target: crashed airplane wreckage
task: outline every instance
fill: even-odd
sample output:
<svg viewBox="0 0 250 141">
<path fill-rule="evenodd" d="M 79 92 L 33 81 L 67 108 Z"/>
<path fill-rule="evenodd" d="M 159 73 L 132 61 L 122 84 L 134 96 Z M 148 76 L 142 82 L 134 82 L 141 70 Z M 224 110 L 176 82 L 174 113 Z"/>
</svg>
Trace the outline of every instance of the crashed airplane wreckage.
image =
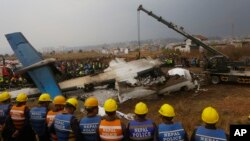
<svg viewBox="0 0 250 141">
<path fill-rule="evenodd" d="M 102 73 L 93 76 L 89 76 L 81 77 L 75 79 L 69 80 L 59 83 L 60 88 L 67 89 L 75 89 L 80 88 L 93 87 L 110 84 L 115 86 L 115 88 L 118 92 L 117 96 L 120 102 L 123 102 L 135 98 L 144 97 L 153 94 L 163 94 L 172 92 L 180 90 L 189 90 L 194 88 L 194 84 L 191 81 L 191 77 L 190 73 L 184 73 L 186 77 L 175 76 L 178 74 L 168 75 L 167 76 L 161 71 L 160 66 L 162 63 L 158 60 L 151 59 L 151 58 L 135 60 L 127 62 L 120 58 L 116 58 L 110 62 L 110 66 Z"/>
<path fill-rule="evenodd" d="M 122 59 L 117 58 L 111 61 L 109 67 L 102 73 L 92 76 L 88 76 L 80 77 L 72 79 L 57 83 L 54 77 L 54 75 L 49 65 L 49 64 L 53 62 L 53 59 L 49 59 L 48 61 L 44 60 L 41 55 L 37 52 L 23 35 L 22 33 L 18 32 L 17 33 L 7 34 L 6 37 L 10 44 L 17 57 L 20 61 L 24 67 L 18 72 L 22 72 L 26 71 L 30 75 L 36 86 L 40 90 L 34 89 L 30 89 L 31 91 L 28 89 L 25 89 L 28 95 L 32 96 L 31 95 L 45 92 L 49 93 L 53 97 L 62 94 L 62 92 L 70 91 L 78 89 L 94 89 L 95 87 L 113 84 L 118 93 L 116 95 L 121 103 L 130 99 L 142 97 L 153 94 L 167 94 L 175 91 L 182 90 L 189 90 L 194 88 L 195 86 L 192 80 L 192 78 L 188 70 L 180 69 L 177 71 L 172 70 L 171 75 L 167 75 L 162 72 L 160 68 L 162 64 L 159 60 L 150 58 L 144 59 L 135 60 L 127 62 Z M 23 90 L 16 91 L 11 91 L 12 98 L 16 97 L 17 93 Z M 102 97 L 97 97 L 98 99 L 102 99 Z"/>
</svg>

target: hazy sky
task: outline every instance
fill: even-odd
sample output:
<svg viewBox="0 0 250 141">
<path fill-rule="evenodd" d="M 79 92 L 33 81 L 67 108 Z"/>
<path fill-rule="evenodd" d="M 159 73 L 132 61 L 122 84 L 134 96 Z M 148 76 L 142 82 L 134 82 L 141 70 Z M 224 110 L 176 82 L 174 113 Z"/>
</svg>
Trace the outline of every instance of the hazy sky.
<svg viewBox="0 0 250 141">
<path fill-rule="evenodd" d="M 232 23 L 234 26 L 234 35 L 246 36 L 250 34 L 250 0 L 0 0 L 0 54 L 5 53 L 12 53 L 11 49 L 4 35 L 13 32 L 22 32 L 34 47 L 38 49 L 45 47 L 76 46 L 80 46 L 137 40 L 137 8 L 141 3 L 147 9 L 152 11 L 156 14 L 185 28 L 185 30 L 193 34 L 201 34 L 205 36 L 218 36 L 229 37 L 232 33 Z M 182 37 L 154 19 L 141 12 L 141 39 L 176 37 Z"/>
</svg>

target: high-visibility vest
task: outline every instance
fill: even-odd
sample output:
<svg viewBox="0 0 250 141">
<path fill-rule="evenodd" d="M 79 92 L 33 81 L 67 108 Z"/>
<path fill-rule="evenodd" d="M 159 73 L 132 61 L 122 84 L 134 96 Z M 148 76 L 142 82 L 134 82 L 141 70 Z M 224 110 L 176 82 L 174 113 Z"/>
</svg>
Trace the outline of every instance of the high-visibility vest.
<svg viewBox="0 0 250 141">
<path fill-rule="evenodd" d="M 49 128 L 52 124 L 56 115 L 62 112 L 63 111 L 59 111 L 55 112 L 52 110 L 50 110 L 47 114 L 46 119 L 47 125 Z M 56 135 L 56 134 L 51 133 L 50 136 L 52 141 L 58 141 L 58 139 Z"/>
<path fill-rule="evenodd" d="M 133 140 L 149 140 L 154 138 L 154 134 L 155 130 L 154 125 L 152 120 L 146 120 L 141 122 L 134 120 L 129 123 L 129 138 Z"/>
<path fill-rule="evenodd" d="M 97 129 L 99 124 L 101 120 L 101 117 L 99 116 L 93 116 L 95 117 L 90 117 L 82 118 L 80 121 L 80 126 L 81 132 L 83 135 L 83 140 L 92 141 L 96 141 L 98 137 L 98 135 L 96 133 L 96 129 Z"/>
<path fill-rule="evenodd" d="M 21 129 L 24 125 L 25 117 L 24 113 L 25 111 L 26 105 L 18 106 L 14 105 L 11 109 L 10 111 L 10 115 L 14 125 L 17 130 Z"/>
<path fill-rule="evenodd" d="M 101 121 L 99 126 L 99 130 L 100 138 L 104 141 L 121 141 L 123 139 L 123 135 L 121 121 L 118 119 L 112 121 L 108 121 L 104 119 L 102 120 Z"/>
<path fill-rule="evenodd" d="M 227 140 L 226 135 L 224 131 L 220 129 L 212 130 L 214 129 L 208 129 L 203 126 L 199 126 L 197 129 L 195 136 L 195 141 L 207 141 L 205 140 L 211 141 L 209 140 L 214 141 L 214 140 L 218 141 L 225 141 Z"/>
<path fill-rule="evenodd" d="M 54 125 L 56 133 L 57 136 L 59 141 L 75 141 L 75 136 L 71 127 L 71 122 L 70 124 L 72 117 L 73 119 L 73 115 L 69 114 L 58 114 L 57 116 L 56 114 L 54 121 Z"/>
<path fill-rule="evenodd" d="M 168 140 L 172 141 L 177 140 L 175 141 L 184 140 L 185 136 L 185 131 L 181 124 L 182 123 L 166 124 L 163 123 L 158 126 L 158 137 L 159 141 L 163 141 Z"/>
<path fill-rule="evenodd" d="M 31 109 L 30 112 L 30 119 L 31 125 L 36 134 L 41 135 L 45 134 L 46 128 L 47 128 L 46 124 L 46 120 L 47 108 L 43 107 L 35 107 Z"/>
<path fill-rule="evenodd" d="M 2 76 L 0 76 L 0 82 L 4 82 L 4 80 Z"/>
<path fill-rule="evenodd" d="M 48 111 L 46 118 L 46 122 L 48 127 L 50 127 L 52 124 L 56 115 L 62 112 L 63 111 L 59 111 L 55 112 L 53 110 L 49 110 L 51 111 Z"/>
<path fill-rule="evenodd" d="M 10 109 L 11 105 L 12 104 L 0 104 L 0 124 L 4 124 L 9 113 L 8 113 Z"/>
<path fill-rule="evenodd" d="M 81 70 L 80 72 L 79 70 L 79 74 L 81 77 L 84 73 L 85 72 Z"/>
</svg>

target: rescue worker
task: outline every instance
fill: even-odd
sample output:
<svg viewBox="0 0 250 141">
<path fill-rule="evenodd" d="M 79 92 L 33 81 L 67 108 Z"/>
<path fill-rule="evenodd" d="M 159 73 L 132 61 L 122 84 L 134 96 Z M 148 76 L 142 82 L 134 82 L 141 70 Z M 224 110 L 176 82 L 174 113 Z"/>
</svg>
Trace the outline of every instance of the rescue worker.
<svg viewBox="0 0 250 141">
<path fill-rule="evenodd" d="M 51 101 L 50 95 L 48 93 L 45 93 L 41 94 L 38 100 L 39 106 L 37 107 L 33 107 L 30 111 L 30 119 L 31 125 L 34 131 L 38 137 L 39 139 L 39 141 L 49 141 L 49 134 L 46 122 L 46 117 L 48 110 L 49 105 Z"/>
<path fill-rule="evenodd" d="M 60 95 L 59 95 L 55 97 L 53 101 L 53 109 L 48 111 L 48 113 L 46 117 L 47 125 L 50 127 L 53 122 L 56 115 L 62 113 L 64 109 L 66 101 L 66 98 L 64 96 Z"/>
<path fill-rule="evenodd" d="M 175 116 L 175 113 L 174 109 L 171 105 L 167 104 L 163 104 L 159 110 L 160 111 L 158 111 L 162 119 L 163 123 L 162 123 L 157 126 L 157 131 L 158 129 L 156 136 L 157 140 L 161 141 L 170 140 L 180 140 L 187 141 L 188 139 L 188 138 L 187 134 L 182 125 L 180 122 L 177 122 L 175 123 L 172 121 Z"/>
<path fill-rule="evenodd" d="M 98 69 L 101 70 L 102 68 L 102 64 L 99 60 L 98 62 Z"/>
<path fill-rule="evenodd" d="M 62 113 L 63 110 L 65 105 L 66 101 L 65 97 L 61 95 L 57 96 L 56 96 L 53 101 L 53 104 L 54 106 L 52 110 L 48 111 L 46 118 L 46 120 L 48 128 L 50 128 L 50 127 L 53 122 L 56 115 Z M 52 141 L 56 141 L 58 140 L 56 134 L 50 134 L 50 138 Z"/>
<path fill-rule="evenodd" d="M 102 119 L 98 128 L 97 132 L 99 135 L 99 140 L 106 141 L 122 141 L 126 139 L 126 128 L 124 124 L 122 122 L 116 115 L 116 111 L 118 106 L 117 105 L 116 101 L 113 99 L 109 99 L 105 101 L 104 105 L 104 109 L 106 114 Z M 110 130 L 111 129 L 113 130 Z"/>
<path fill-rule="evenodd" d="M 129 140 L 134 141 L 140 140 L 147 141 L 153 141 L 155 136 L 156 125 L 152 120 L 148 119 L 146 119 L 146 116 L 148 112 L 148 108 L 146 104 L 142 102 L 140 102 L 136 104 L 134 112 L 136 115 L 136 116 L 135 120 L 131 121 L 128 123 L 127 132 L 128 132 L 127 135 L 129 136 Z"/>
<path fill-rule="evenodd" d="M 84 104 L 84 107 L 87 112 L 87 117 L 81 119 L 80 122 L 80 126 L 81 132 L 83 136 L 83 140 L 90 141 L 96 141 L 98 137 L 97 132 L 96 134 L 97 127 L 98 127 L 101 120 L 101 117 L 97 115 L 98 113 L 98 100 L 94 97 L 90 97 L 87 99 L 86 100 Z"/>
<path fill-rule="evenodd" d="M 5 126 L 7 124 L 5 124 L 7 120 L 8 116 L 9 118 L 9 113 L 12 106 L 11 101 L 11 97 L 9 93 L 8 92 L 4 92 L 0 94 L 0 128 L 1 138 L 2 136 L 3 140 L 7 140 L 8 138 L 8 130 L 9 128 Z"/>
<path fill-rule="evenodd" d="M 77 109 L 78 103 L 77 99 L 73 98 L 69 98 L 66 102 L 64 109 L 64 110 L 61 114 L 57 114 L 55 117 L 53 122 L 50 128 L 50 132 L 54 134 L 56 133 L 56 135 L 58 139 L 58 141 L 78 141 L 82 140 L 81 137 L 81 132 L 79 127 L 79 123 L 75 116 L 73 115 L 76 109 Z"/>
<path fill-rule="evenodd" d="M 0 76 L 0 84 L 4 82 L 3 76 Z"/>
<path fill-rule="evenodd" d="M 92 62 L 92 73 L 95 73 L 96 71 L 96 67 L 95 62 Z"/>
<path fill-rule="evenodd" d="M 201 117 L 202 120 L 205 124 L 205 126 L 200 126 L 194 130 L 194 131 L 191 137 L 191 141 L 212 140 L 220 141 L 224 141 L 228 140 L 227 137 L 226 133 L 221 129 L 217 129 L 216 126 L 215 126 L 219 119 L 219 115 L 215 108 L 209 106 L 209 107 L 204 108 Z"/>
<path fill-rule="evenodd" d="M 23 141 L 35 141 L 35 134 L 32 129 L 29 122 L 30 119 L 29 114 L 30 110 L 29 109 L 26 105 L 26 103 L 28 99 L 27 95 L 23 93 L 20 93 L 16 98 L 16 104 L 13 106 L 12 107 L 10 111 L 10 122 L 7 122 L 8 126 L 12 129 L 13 129 L 11 132 L 11 139 L 8 140 Z"/>
<path fill-rule="evenodd" d="M 80 76 L 84 76 L 84 71 L 82 70 L 80 70 L 78 74 Z"/>
</svg>

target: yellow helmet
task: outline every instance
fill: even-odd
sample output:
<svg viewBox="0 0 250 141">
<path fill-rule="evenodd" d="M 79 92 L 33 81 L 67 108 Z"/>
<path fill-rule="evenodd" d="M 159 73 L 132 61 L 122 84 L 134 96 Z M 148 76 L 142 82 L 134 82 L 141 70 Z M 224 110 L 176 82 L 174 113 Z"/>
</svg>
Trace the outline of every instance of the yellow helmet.
<svg viewBox="0 0 250 141">
<path fill-rule="evenodd" d="M 136 104 L 134 112 L 136 113 L 134 114 L 143 115 L 148 113 L 148 108 L 146 104 L 142 102 L 140 102 Z"/>
<path fill-rule="evenodd" d="M 111 99 L 106 100 L 104 104 L 104 108 L 106 112 L 112 112 L 116 111 L 118 106 L 117 105 L 116 101 L 115 100 L 110 98 Z"/>
<path fill-rule="evenodd" d="M 219 118 L 218 112 L 214 108 L 209 106 L 210 107 L 206 107 L 203 111 L 201 117 L 204 122 L 209 124 L 213 124 L 218 122 Z"/>
<path fill-rule="evenodd" d="M 6 100 L 11 98 L 10 94 L 8 94 L 10 93 L 6 91 L 0 94 L 0 102 L 6 101 Z"/>
<path fill-rule="evenodd" d="M 65 102 L 69 104 L 70 104 L 74 107 L 77 108 L 78 102 L 76 98 L 70 98 Z"/>
<path fill-rule="evenodd" d="M 84 105 L 86 107 L 95 107 L 99 105 L 98 102 L 97 98 L 94 97 L 90 97 L 86 99 Z"/>
<path fill-rule="evenodd" d="M 49 94 L 48 93 L 44 93 L 42 94 L 41 94 L 38 100 L 40 102 L 52 101 Z"/>
<path fill-rule="evenodd" d="M 19 102 L 26 102 L 28 99 L 27 95 L 25 93 L 21 93 L 16 97 L 16 101 Z"/>
<path fill-rule="evenodd" d="M 58 96 L 56 96 L 53 101 L 53 104 L 58 105 L 64 105 L 66 102 L 66 98 L 64 96 L 60 95 Z"/>
<path fill-rule="evenodd" d="M 168 117 L 174 117 L 175 116 L 175 112 L 173 107 L 171 105 L 167 104 L 163 104 L 158 112 L 163 116 Z"/>
</svg>

